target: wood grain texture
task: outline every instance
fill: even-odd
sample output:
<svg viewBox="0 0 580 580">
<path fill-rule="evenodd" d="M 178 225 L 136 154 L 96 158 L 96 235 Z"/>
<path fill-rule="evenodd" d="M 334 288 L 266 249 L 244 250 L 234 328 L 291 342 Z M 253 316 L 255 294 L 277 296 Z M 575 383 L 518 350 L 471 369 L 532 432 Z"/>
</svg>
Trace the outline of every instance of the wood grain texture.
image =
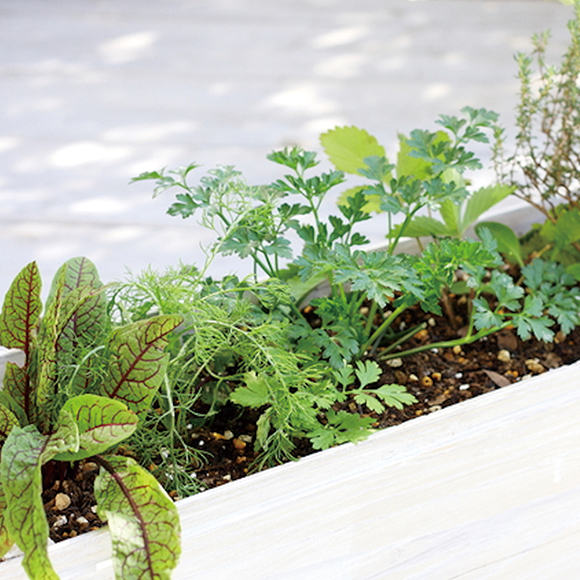
<svg viewBox="0 0 580 580">
<path fill-rule="evenodd" d="M 206 492 L 180 502 L 184 549 L 175 579 L 319 580 L 327 578 L 351 580 L 400 580 L 574 579 L 580 569 L 580 364 L 574 364 L 485 395 L 376 434 L 363 443 L 339 447 Z M 107 532 L 101 531 L 50 547 L 50 555 L 62 579 L 113 579 Z M 0 576 L 15 579 L 25 578 L 17 559 L 0 564 Z"/>
</svg>

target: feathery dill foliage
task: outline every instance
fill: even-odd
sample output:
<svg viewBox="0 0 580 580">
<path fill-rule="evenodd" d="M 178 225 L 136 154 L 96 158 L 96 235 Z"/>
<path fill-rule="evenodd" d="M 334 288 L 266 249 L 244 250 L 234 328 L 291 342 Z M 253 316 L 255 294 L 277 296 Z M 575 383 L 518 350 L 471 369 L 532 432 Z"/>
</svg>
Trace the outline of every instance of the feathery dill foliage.
<svg viewBox="0 0 580 580">
<path fill-rule="evenodd" d="M 327 371 L 316 358 L 297 352 L 290 340 L 289 332 L 290 324 L 275 308 L 289 305 L 290 298 L 287 285 L 275 280 L 255 283 L 227 277 L 219 281 L 208 279 L 201 280 L 197 269 L 183 266 L 158 274 L 148 270 L 133 280 L 117 295 L 117 307 L 121 318 L 131 320 L 154 313 L 181 313 L 184 321 L 168 347 L 171 357 L 167 373 L 166 390 L 159 393 L 160 414 L 152 413 L 137 438 L 132 441 L 151 457 L 159 455 L 175 465 L 180 464 L 162 450 L 177 447 L 186 450 L 189 432 L 211 420 L 229 400 L 254 407 L 267 407 L 259 419 L 256 444 L 263 452 L 261 463 L 279 462 L 291 458 L 295 438 L 318 426 L 318 409 L 327 407 L 337 399 L 333 386 L 326 377 Z"/>
</svg>

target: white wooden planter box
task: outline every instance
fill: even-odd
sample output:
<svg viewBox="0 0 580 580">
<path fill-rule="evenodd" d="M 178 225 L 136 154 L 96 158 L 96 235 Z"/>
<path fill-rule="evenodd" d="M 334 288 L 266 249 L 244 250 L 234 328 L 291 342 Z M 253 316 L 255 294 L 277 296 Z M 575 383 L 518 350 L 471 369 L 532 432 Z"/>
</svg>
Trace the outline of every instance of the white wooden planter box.
<svg viewBox="0 0 580 580">
<path fill-rule="evenodd" d="M 240 480 L 178 502 L 183 532 L 183 554 L 174 579 L 210 580 L 390 580 L 577 579 L 580 573 L 580 363 L 564 367 L 478 397 L 377 433 L 358 445 L 344 445 Z M 49 548 L 51 560 L 63 580 L 113 579 L 109 536 L 105 529 L 59 543 Z M 26 579 L 18 557 L 0 564 L 0 578 Z"/>
</svg>

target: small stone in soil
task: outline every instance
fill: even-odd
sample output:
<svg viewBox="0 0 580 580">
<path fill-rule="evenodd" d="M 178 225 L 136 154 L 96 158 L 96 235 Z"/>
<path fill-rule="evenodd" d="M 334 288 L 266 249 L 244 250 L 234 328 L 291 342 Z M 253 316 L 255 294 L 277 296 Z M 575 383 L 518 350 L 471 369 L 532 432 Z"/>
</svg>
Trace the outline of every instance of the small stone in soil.
<svg viewBox="0 0 580 580">
<path fill-rule="evenodd" d="M 534 373 L 540 374 L 546 371 L 545 367 L 540 363 L 538 359 L 528 359 L 524 363 L 528 370 Z"/>
<path fill-rule="evenodd" d="M 462 391 L 466 390 L 470 388 L 470 385 L 468 384 L 463 384 L 459 386 L 458 389 Z"/>
<path fill-rule="evenodd" d="M 510 361 L 511 359 L 511 355 L 509 351 L 505 349 L 503 349 L 499 351 L 497 355 L 497 359 L 501 361 L 506 363 Z"/>
<path fill-rule="evenodd" d="M 403 362 L 401 358 L 395 358 L 393 359 L 387 360 L 387 365 L 388 365 L 393 368 L 397 368 L 403 365 Z"/>
<path fill-rule="evenodd" d="M 57 511 L 62 511 L 68 508 L 71 504 L 71 498 L 66 494 L 62 493 L 58 493 L 55 497 L 54 506 Z"/>
<path fill-rule="evenodd" d="M 59 515 L 55 520 L 52 525 L 53 528 L 59 528 L 67 524 L 68 520 L 67 521 L 67 516 L 63 515 Z"/>
</svg>

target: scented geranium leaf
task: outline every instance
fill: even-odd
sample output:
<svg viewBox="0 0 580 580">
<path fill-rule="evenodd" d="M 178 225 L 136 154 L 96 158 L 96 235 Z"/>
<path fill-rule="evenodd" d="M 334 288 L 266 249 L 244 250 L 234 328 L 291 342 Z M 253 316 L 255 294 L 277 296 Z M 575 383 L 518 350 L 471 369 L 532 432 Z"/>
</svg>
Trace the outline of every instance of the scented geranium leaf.
<svg viewBox="0 0 580 580">
<path fill-rule="evenodd" d="M 6 511 L 7 505 L 5 495 L 2 488 L 0 483 L 0 560 L 10 549 L 14 543 L 9 534 L 6 525 Z"/>
<path fill-rule="evenodd" d="M 169 579 L 171 571 L 177 564 L 181 550 L 180 543 L 180 524 L 176 506 L 153 476 L 128 457 L 107 456 L 106 458 L 98 457 L 102 469 L 95 482 L 95 496 L 97 503 L 99 516 L 108 522 L 112 540 L 115 576 L 119 580 L 158 580 Z"/>
<path fill-rule="evenodd" d="M 84 394 L 67 400 L 62 408 L 61 413 L 70 413 L 77 426 L 79 434 L 79 449 L 75 452 L 60 453 L 53 458 L 60 461 L 76 461 L 102 453 L 131 435 L 137 427 L 138 421 L 137 415 L 128 409 L 126 405 L 121 401 L 90 394 Z"/>
<path fill-rule="evenodd" d="M 33 342 L 34 335 L 42 309 L 42 305 L 40 297 L 41 283 L 39 272 L 36 262 L 32 262 L 25 267 L 16 277 L 12 283 L 5 298 L 0 319 L 0 345 L 9 348 L 16 348 L 24 351 L 28 358 Z"/>
<path fill-rule="evenodd" d="M 115 331 L 109 345 L 111 353 L 109 372 L 109 379 L 103 382 L 101 388 L 101 394 L 105 396 L 123 401 L 129 408 L 140 416 L 144 415 L 150 407 L 150 402 L 160 386 L 163 379 L 163 370 L 169 357 L 162 351 L 168 342 L 168 334 L 181 323 L 181 317 L 172 315 L 162 315 L 127 325 Z"/>
<path fill-rule="evenodd" d="M 322 146 L 331 161 L 338 170 L 353 174 L 358 174 L 359 169 L 366 167 L 365 158 L 373 156 L 385 157 L 385 151 L 375 138 L 366 131 L 353 126 L 337 127 L 321 135 L 320 140 Z"/>
<path fill-rule="evenodd" d="M 41 496 L 42 490 L 41 466 L 57 454 L 78 446 L 78 434 L 69 415 L 67 422 L 59 426 L 58 430 L 52 435 L 42 435 L 33 424 L 22 428 L 15 426 L 10 433 L 2 449 L 2 455 L 0 463 L 0 479 L 6 502 L 5 523 L 9 535 L 24 553 L 23 566 L 31 579 L 54 580 L 59 579 L 52 567 L 47 554 L 47 544 L 49 532 Z"/>
<path fill-rule="evenodd" d="M 230 395 L 230 400 L 239 405 L 247 407 L 258 408 L 264 405 L 272 402 L 267 380 L 264 376 L 257 376 L 255 372 L 250 372 L 245 374 L 245 385 L 236 388 Z"/>
<path fill-rule="evenodd" d="M 14 413 L 13 413 L 7 408 L 0 403 L 0 448 L 8 436 L 14 426 L 18 425 L 18 420 Z"/>
</svg>

